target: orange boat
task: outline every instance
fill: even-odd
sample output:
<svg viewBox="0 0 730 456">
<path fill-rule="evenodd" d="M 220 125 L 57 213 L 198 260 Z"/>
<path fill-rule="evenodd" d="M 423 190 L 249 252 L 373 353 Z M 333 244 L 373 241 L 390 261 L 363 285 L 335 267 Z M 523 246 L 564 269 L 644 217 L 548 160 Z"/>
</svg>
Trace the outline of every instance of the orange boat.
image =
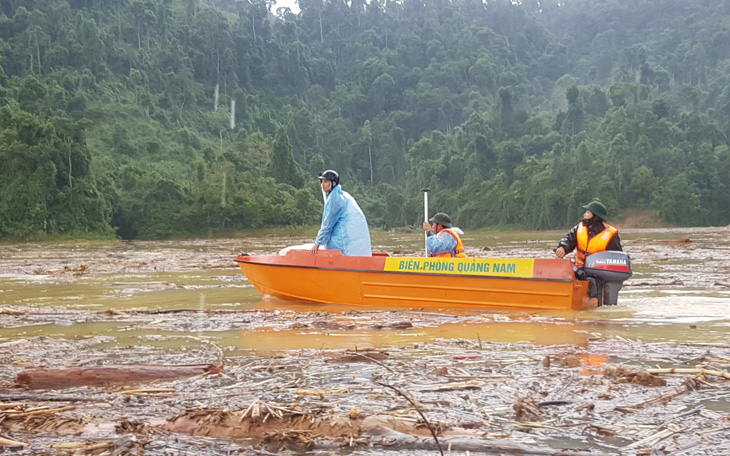
<svg viewBox="0 0 730 456">
<path fill-rule="evenodd" d="M 335 303 L 379 307 L 443 308 L 448 307 L 475 308 L 516 308 L 585 310 L 599 305 L 598 299 L 589 297 L 590 281 L 576 279 L 571 261 L 564 259 L 437 258 L 411 257 L 394 257 L 377 252 L 371 257 L 343 256 L 339 250 L 321 250 L 314 256 L 307 250 L 290 250 L 282 255 L 240 255 L 235 259 L 252 285 L 263 294 L 287 300 L 322 303 Z M 613 260 L 606 266 L 615 272 L 616 267 L 630 269 L 630 264 L 619 265 Z"/>
</svg>

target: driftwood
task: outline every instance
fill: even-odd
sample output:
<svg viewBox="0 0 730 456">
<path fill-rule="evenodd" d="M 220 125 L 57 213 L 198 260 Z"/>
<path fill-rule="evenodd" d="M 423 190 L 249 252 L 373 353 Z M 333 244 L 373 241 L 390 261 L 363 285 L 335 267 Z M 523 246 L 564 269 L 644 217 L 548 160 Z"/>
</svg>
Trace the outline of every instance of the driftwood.
<svg viewBox="0 0 730 456">
<path fill-rule="evenodd" d="M 232 438 L 262 438 L 268 433 L 287 431 L 305 431 L 337 438 L 357 436 L 368 430 L 384 427 L 408 434 L 425 436 L 431 434 L 423 422 L 413 418 L 399 417 L 385 414 L 362 416 L 358 413 L 342 414 L 333 413 L 315 416 L 305 412 L 268 405 L 256 399 L 246 410 L 202 409 L 191 411 L 171 419 L 163 426 L 164 430 L 193 435 L 203 435 L 211 437 Z"/>
<path fill-rule="evenodd" d="M 257 447 L 256 454 L 274 456 L 286 451 L 304 451 L 309 452 L 321 450 L 340 452 L 345 447 L 367 447 L 369 453 L 380 454 L 381 448 L 390 454 L 400 450 L 434 455 L 439 449 L 436 442 L 431 438 L 408 435 L 386 428 L 377 428 L 356 437 L 333 439 L 314 435 L 308 431 L 283 431 L 267 434 Z M 532 446 L 516 443 L 506 440 L 486 439 L 479 436 L 467 437 L 459 436 L 443 437 L 444 449 L 451 454 L 471 454 L 487 456 L 601 456 L 606 453 L 598 453 L 573 449 L 558 449 Z"/>
<path fill-rule="evenodd" d="M 465 429 L 446 430 L 441 423 L 433 423 L 430 427 L 422 420 L 383 414 L 363 416 L 358 413 L 314 415 L 305 412 L 273 406 L 256 400 L 245 410 L 203 409 L 191 411 L 170 420 L 162 427 L 167 431 L 221 438 L 249 438 L 262 440 L 262 446 L 279 449 L 303 446 L 310 450 L 322 447 L 329 447 L 331 439 L 346 442 L 347 446 L 365 445 L 371 448 L 386 447 L 391 451 L 397 448 L 407 450 L 472 452 L 482 455 L 551 455 L 598 456 L 598 452 L 532 447 L 504 440 L 482 439 L 481 432 Z M 440 434 L 437 441 L 434 434 Z"/>
<path fill-rule="evenodd" d="M 125 395 L 141 395 L 162 394 L 175 393 L 177 389 L 173 388 L 151 388 L 149 389 L 137 389 L 131 390 L 119 391 L 118 394 Z"/>
<path fill-rule="evenodd" d="M 26 433 L 31 430 L 37 435 L 48 433 L 52 433 L 58 435 L 64 434 L 77 435 L 83 433 L 87 425 L 82 418 L 66 416 L 63 412 L 69 410 L 54 409 L 42 414 L 31 414 L 25 415 L 18 413 L 12 416 L 6 415 L 2 422 L 2 428 L 9 431 Z"/>
<path fill-rule="evenodd" d="M 13 440 L 1 437 L 0 438 L 0 446 L 18 446 L 27 447 L 30 445 L 27 443 Z"/>
<path fill-rule="evenodd" d="M 632 412 L 638 409 L 646 407 L 665 403 L 674 398 L 684 393 L 698 389 L 701 384 L 708 384 L 701 377 L 710 375 L 730 379 L 730 373 L 704 369 L 678 368 L 667 368 L 665 369 L 647 369 L 646 373 L 650 375 L 659 374 L 675 373 L 682 374 L 695 374 L 700 377 L 686 379 L 683 384 L 669 392 L 652 399 L 640 403 L 625 407 L 617 407 L 616 410 L 624 412 Z"/>
<path fill-rule="evenodd" d="M 29 313 L 26 311 L 19 311 L 14 309 L 3 307 L 4 308 L 0 308 L 0 314 L 13 315 L 23 315 Z"/>
<path fill-rule="evenodd" d="M 22 394 L 0 395 L 0 401 L 10 400 L 15 401 L 22 401 L 26 400 L 52 402 L 99 402 L 99 397 L 83 397 L 79 396 L 57 395 L 49 396 L 49 395 L 38 393 L 40 394 Z M 0 408 L 7 407 L 8 403 L 4 403 Z"/>
<path fill-rule="evenodd" d="M 657 243 L 665 245 L 683 245 L 692 244 L 693 241 L 689 238 L 680 238 L 682 239 L 662 240 L 658 240 Z"/>
<path fill-rule="evenodd" d="M 69 406 L 52 409 L 47 407 L 28 408 L 24 410 L 20 410 L 9 412 L 5 412 L 4 418 L 9 419 L 18 419 L 25 418 L 33 416 L 46 415 L 51 415 L 62 412 L 66 411 L 75 410 L 76 406 Z"/>
<path fill-rule="evenodd" d="M 0 410 L 4 410 L 5 409 L 21 407 L 24 404 L 21 402 L 14 402 L 10 403 L 0 403 Z"/>
<path fill-rule="evenodd" d="M 622 447 L 621 450 L 630 450 L 638 448 L 644 445 L 650 445 L 648 446 L 656 445 L 660 441 L 675 434 L 681 430 L 682 429 L 675 425 L 670 427 L 672 428 L 663 429 L 656 433 L 643 439 Z"/>
<path fill-rule="evenodd" d="M 665 386 L 667 381 L 655 375 L 651 372 L 643 368 L 635 366 L 615 366 L 609 365 L 604 368 L 604 376 L 615 378 L 622 383 L 629 383 L 640 384 L 646 386 Z"/>
<path fill-rule="evenodd" d="M 375 382 L 380 385 L 391 389 L 404 398 L 412 405 L 424 421 L 432 435 L 433 438 L 440 452 L 441 456 L 443 456 L 443 450 L 441 445 L 438 439 L 437 433 L 431 424 L 423 413 L 418 406 L 414 399 L 393 386 L 380 382 Z"/>
<path fill-rule="evenodd" d="M 682 385 L 666 393 L 649 400 L 629 406 L 623 407 L 616 407 L 616 410 L 621 412 L 630 413 L 642 408 L 655 405 L 667 403 L 672 399 L 684 393 L 698 389 L 699 383 L 697 379 L 691 378 L 685 381 Z"/>
<path fill-rule="evenodd" d="M 368 352 L 358 352 L 333 355 L 327 357 L 326 361 L 329 362 L 347 363 L 360 362 L 373 362 L 381 364 L 378 362 L 389 358 L 389 354 L 385 352 L 366 351 Z"/>
<path fill-rule="evenodd" d="M 191 377 L 208 373 L 213 374 L 222 372 L 223 366 L 211 364 L 197 364 L 195 365 L 176 365 L 142 366 L 138 365 L 122 366 L 79 367 L 64 369 L 39 369 L 23 371 L 17 375 L 15 382 L 20 385 L 24 385 L 32 389 L 57 389 L 84 386 L 103 386 L 142 383 Z"/>
<path fill-rule="evenodd" d="M 714 370 L 690 368 L 658 368 L 654 369 L 647 369 L 647 372 L 651 374 L 669 374 L 673 373 L 680 374 L 691 374 L 695 375 L 716 376 L 721 377 L 726 379 L 730 379 L 730 373 Z"/>
<path fill-rule="evenodd" d="M 485 439 L 477 437 L 451 436 L 442 438 L 442 443 L 448 452 L 473 452 L 480 455 L 542 455 L 547 456 L 551 455 L 572 456 L 598 456 L 603 454 L 589 451 L 556 449 L 535 447 L 512 442 L 507 440 Z M 364 434 L 373 439 L 369 446 L 383 445 L 391 451 L 395 448 L 400 448 L 406 450 L 417 450 L 433 452 L 438 450 L 436 442 L 432 439 L 405 434 L 385 428 L 377 428 Z"/>
<path fill-rule="evenodd" d="M 97 442 L 90 441 L 82 442 L 67 442 L 50 445 L 50 447 L 68 454 L 103 455 L 105 454 L 120 455 L 143 454 L 144 450 L 143 448 L 145 444 L 137 442 L 134 436 L 125 436 L 117 440 Z"/>
<path fill-rule="evenodd" d="M 519 397 L 513 406 L 517 419 L 520 420 L 541 421 L 546 419 L 540 407 L 532 397 Z"/>
<path fill-rule="evenodd" d="M 348 388 L 342 388 L 338 390 L 329 390 L 331 391 L 324 390 L 306 390 L 300 389 L 295 391 L 295 394 L 305 396 L 318 396 L 323 399 L 327 395 L 344 394 L 350 391 Z"/>
</svg>

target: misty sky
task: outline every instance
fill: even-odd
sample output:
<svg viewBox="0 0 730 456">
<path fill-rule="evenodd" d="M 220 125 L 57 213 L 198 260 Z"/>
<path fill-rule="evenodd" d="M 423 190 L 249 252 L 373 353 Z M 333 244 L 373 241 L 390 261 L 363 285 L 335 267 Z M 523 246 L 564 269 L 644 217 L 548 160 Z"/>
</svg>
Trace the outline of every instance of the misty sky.
<svg viewBox="0 0 730 456">
<path fill-rule="evenodd" d="M 299 8 L 297 4 L 297 0 L 276 0 L 276 6 L 271 11 L 275 13 L 277 8 L 282 7 L 289 7 L 292 11 L 294 14 L 298 14 L 299 10 Z"/>
</svg>

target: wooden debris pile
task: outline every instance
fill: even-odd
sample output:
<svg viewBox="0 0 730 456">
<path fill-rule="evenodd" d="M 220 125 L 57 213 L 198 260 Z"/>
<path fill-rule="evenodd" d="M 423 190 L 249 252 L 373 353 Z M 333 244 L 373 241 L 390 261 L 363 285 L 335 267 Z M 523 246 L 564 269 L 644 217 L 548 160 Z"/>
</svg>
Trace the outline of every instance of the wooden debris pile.
<svg viewBox="0 0 730 456">
<path fill-rule="evenodd" d="M 0 428 L 16 431 L 31 429 L 38 432 L 59 433 L 67 434 L 81 432 L 84 427 L 84 423 L 79 419 L 61 415 L 64 412 L 75 410 L 75 406 L 52 407 L 48 406 L 30 406 L 21 402 L 14 402 L 10 403 L 0 403 Z"/>
<path fill-rule="evenodd" d="M 49 447 L 57 451 L 57 454 L 95 456 L 117 455 L 124 456 L 132 456 L 136 455 L 141 456 L 145 454 L 144 449 L 147 442 L 138 442 L 134 435 L 128 435 L 115 440 L 74 442 L 66 442 L 49 445 Z"/>
<path fill-rule="evenodd" d="M 436 451 L 487 454 L 579 455 L 669 453 L 686 449 L 713 456 L 729 454 L 730 444 L 724 437 L 730 428 L 729 412 L 710 408 L 713 404 L 728 400 L 730 348 L 719 347 L 709 354 L 707 347 L 650 345 L 616 338 L 585 347 L 508 344 L 446 340 L 385 350 L 294 350 L 267 357 L 250 353 L 226 357 L 225 371 L 220 364 L 167 364 L 165 351 L 150 352 L 115 349 L 95 352 L 98 360 L 139 353 L 153 363 L 122 366 L 114 364 L 58 369 L 25 369 L 27 365 L 40 364 L 27 341 L 14 347 L 24 360 L 3 378 L 11 381 L 0 388 L 0 445 L 27 449 L 31 455 L 50 451 L 66 454 L 188 454 L 211 456 L 231 450 L 298 454 L 321 451 L 350 451 L 361 454 L 413 456 Z M 84 352 L 88 340 L 57 342 L 58 351 L 41 339 L 45 353 L 60 359 L 73 347 Z M 639 348 L 642 359 L 625 357 Z M 218 351 L 200 351 L 211 359 Z"/>
<path fill-rule="evenodd" d="M 633 383 L 648 386 L 666 386 L 667 381 L 649 372 L 644 368 L 633 366 L 606 366 L 604 370 L 604 376 L 615 378 L 619 383 Z"/>
</svg>

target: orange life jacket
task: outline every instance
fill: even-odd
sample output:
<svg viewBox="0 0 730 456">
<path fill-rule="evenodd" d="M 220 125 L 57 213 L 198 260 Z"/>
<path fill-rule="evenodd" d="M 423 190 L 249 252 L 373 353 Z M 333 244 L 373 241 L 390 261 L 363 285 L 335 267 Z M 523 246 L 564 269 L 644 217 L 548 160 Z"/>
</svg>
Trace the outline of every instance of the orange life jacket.
<svg viewBox="0 0 730 456">
<path fill-rule="evenodd" d="M 444 228 L 439 234 L 439 235 L 443 232 L 447 232 L 455 238 L 457 242 L 457 244 L 454 250 L 450 252 L 446 252 L 438 255 L 430 254 L 431 257 L 451 257 L 464 258 L 466 257 L 463 245 L 459 235 L 454 231 L 448 228 Z"/>
<path fill-rule="evenodd" d="M 613 237 L 618 233 L 618 230 L 604 222 L 604 230 L 593 237 L 589 239 L 588 229 L 582 221 L 577 229 L 576 236 L 577 242 L 575 264 L 580 268 L 584 267 L 586 258 L 591 254 L 604 251 Z"/>
</svg>

